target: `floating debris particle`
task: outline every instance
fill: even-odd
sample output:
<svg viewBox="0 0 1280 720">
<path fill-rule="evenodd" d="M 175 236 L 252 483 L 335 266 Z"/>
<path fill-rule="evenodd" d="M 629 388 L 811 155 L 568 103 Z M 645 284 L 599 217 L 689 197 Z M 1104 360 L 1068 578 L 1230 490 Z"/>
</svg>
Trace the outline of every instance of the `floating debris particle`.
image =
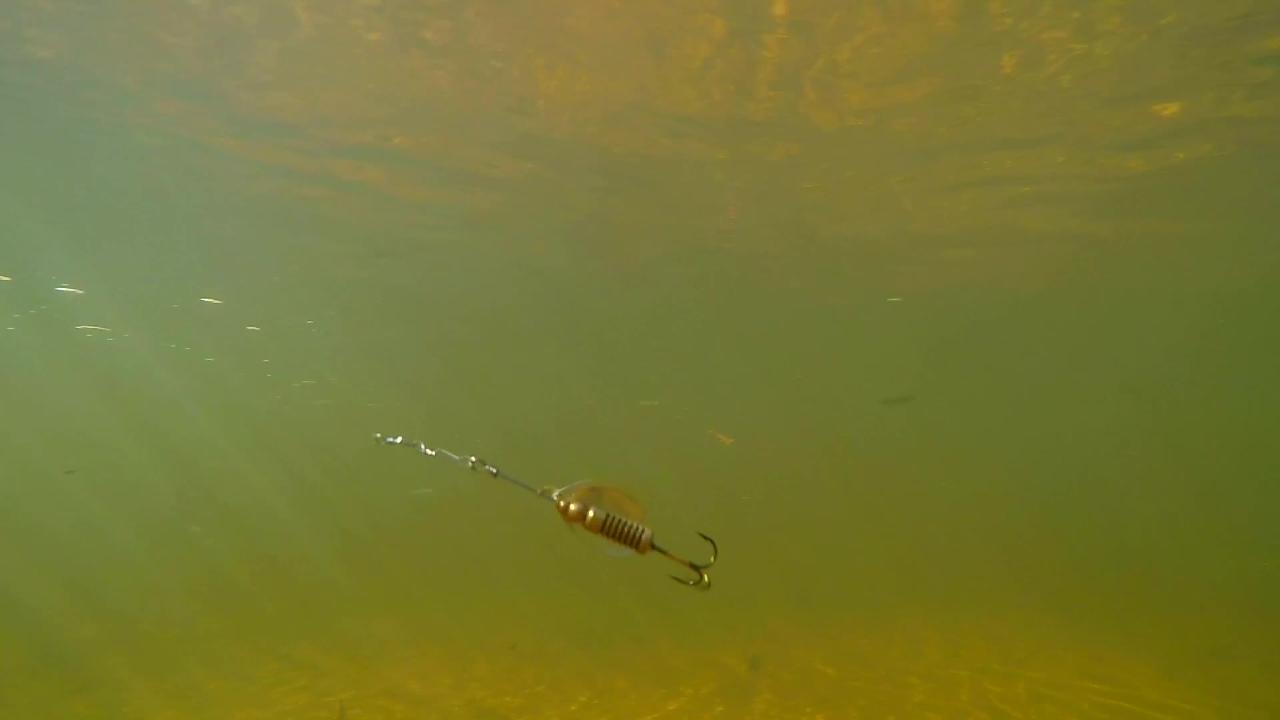
<svg viewBox="0 0 1280 720">
<path fill-rule="evenodd" d="M 213 304 L 223 304 L 223 301 L 215 298 L 209 297 L 200 297 L 199 300 L 206 303 Z"/>
<path fill-rule="evenodd" d="M 80 295 L 85 293 L 84 290 L 63 285 L 58 287 L 54 288 L 56 291 Z"/>
<path fill-rule="evenodd" d="M 1021 51 L 1008 51 L 1003 54 L 999 63 L 1001 73 L 1006 76 L 1014 74 L 1018 67 L 1021 55 Z"/>
<path fill-rule="evenodd" d="M 726 446 L 732 446 L 736 441 L 736 439 L 723 433 L 717 431 L 712 428 L 709 432 L 717 441 Z"/>
</svg>

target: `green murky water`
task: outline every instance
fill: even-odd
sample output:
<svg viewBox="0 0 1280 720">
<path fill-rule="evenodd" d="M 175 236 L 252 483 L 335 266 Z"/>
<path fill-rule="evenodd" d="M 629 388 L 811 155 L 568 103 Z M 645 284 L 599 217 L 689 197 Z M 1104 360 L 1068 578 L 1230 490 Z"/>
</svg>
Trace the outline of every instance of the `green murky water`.
<svg viewBox="0 0 1280 720">
<path fill-rule="evenodd" d="M 0 716 L 77 718 L 1265 718 L 1280 714 L 1280 540 L 1277 479 L 1280 169 L 1280 14 L 1267 2 L 599 2 L 18 2 L 0 13 Z M 654 556 L 617 558 L 526 494 L 475 472 L 374 444 L 373 432 L 402 433 L 488 460 L 533 485 L 606 482 L 643 499 L 659 541 L 681 553 L 702 553 L 698 530 L 722 546 L 710 593 L 690 592 L 663 578 L 676 567 Z"/>
</svg>

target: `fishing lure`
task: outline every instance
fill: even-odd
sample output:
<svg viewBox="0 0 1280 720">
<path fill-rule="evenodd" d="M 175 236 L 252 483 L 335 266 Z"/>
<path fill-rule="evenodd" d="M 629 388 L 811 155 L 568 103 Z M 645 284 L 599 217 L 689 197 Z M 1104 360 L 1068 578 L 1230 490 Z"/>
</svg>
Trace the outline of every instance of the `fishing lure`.
<svg viewBox="0 0 1280 720">
<path fill-rule="evenodd" d="M 710 588 L 709 570 L 718 559 L 718 546 L 714 539 L 701 532 L 696 533 L 711 546 L 711 557 L 706 563 L 697 563 L 675 554 L 655 542 L 653 530 L 643 523 L 639 506 L 621 491 L 607 486 L 588 483 L 578 483 L 558 489 L 537 488 L 501 471 L 496 467 L 474 456 L 462 456 L 441 448 L 432 448 L 421 442 L 411 440 L 399 435 L 391 436 L 375 433 L 375 439 L 381 444 L 411 448 L 428 457 L 443 457 L 473 470 L 479 470 L 522 489 L 543 500 L 552 502 L 559 515 L 565 522 L 583 527 L 587 531 L 642 555 L 653 551 L 688 569 L 696 575 L 692 578 L 670 575 L 673 580 L 696 589 L 706 590 Z"/>
</svg>

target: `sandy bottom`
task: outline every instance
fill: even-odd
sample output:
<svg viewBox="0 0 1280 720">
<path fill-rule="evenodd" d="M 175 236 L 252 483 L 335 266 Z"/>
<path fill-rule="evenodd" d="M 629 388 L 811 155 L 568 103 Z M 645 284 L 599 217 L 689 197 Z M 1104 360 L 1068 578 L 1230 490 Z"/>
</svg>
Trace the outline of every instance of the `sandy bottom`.
<svg viewBox="0 0 1280 720">
<path fill-rule="evenodd" d="M 1174 667 L 1075 633 L 1026 632 L 1028 626 L 1008 622 L 958 623 L 903 621 L 869 627 L 760 627 L 737 638 L 589 652 L 571 643 L 502 639 L 452 647 L 423 643 L 344 649 L 322 644 L 246 654 L 212 670 L 175 676 L 135 676 L 108 701 L 85 696 L 63 708 L 59 715 L 89 717 L 282 719 L 466 718 L 472 720 L 576 718 L 650 719 L 659 718 L 1275 718 L 1280 707 L 1265 677 L 1218 676 L 1186 664 Z"/>
</svg>

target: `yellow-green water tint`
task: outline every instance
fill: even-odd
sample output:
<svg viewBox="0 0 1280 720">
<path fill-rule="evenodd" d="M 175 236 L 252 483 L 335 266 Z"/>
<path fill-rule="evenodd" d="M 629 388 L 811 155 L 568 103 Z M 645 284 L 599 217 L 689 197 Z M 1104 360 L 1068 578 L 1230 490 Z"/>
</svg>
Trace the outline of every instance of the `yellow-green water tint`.
<svg viewBox="0 0 1280 720">
<path fill-rule="evenodd" d="M 436 2 L 14 2 L 0 10 L 0 718 L 130 718 L 1265 718 L 1280 715 L 1280 491 L 1277 482 L 1280 151 L 1280 12 L 1266 2 Z M 376 446 L 373 432 L 405 434 L 486 459 L 539 488 L 589 480 L 634 494 L 665 547 L 695 555 L 706 531 L 723 547 L 709 594 L 678 587 L 659 557 L 617 559 L 519 489 L 447 463 Z"/>
</svg>

